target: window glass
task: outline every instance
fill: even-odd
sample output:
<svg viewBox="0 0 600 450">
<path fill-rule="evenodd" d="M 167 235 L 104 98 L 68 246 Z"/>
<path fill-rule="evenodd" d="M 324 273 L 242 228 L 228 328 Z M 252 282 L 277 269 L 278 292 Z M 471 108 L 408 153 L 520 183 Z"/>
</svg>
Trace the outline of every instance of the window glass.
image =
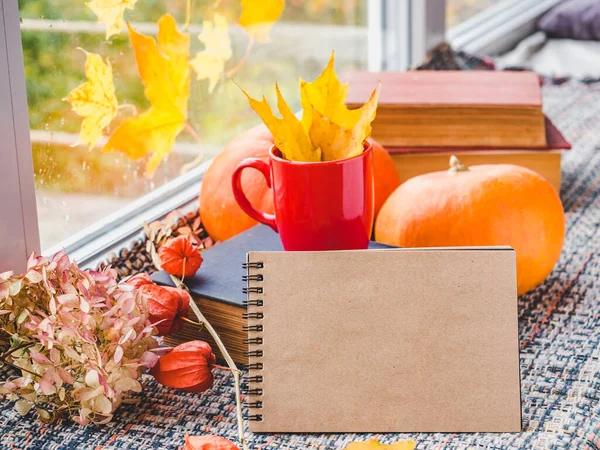
<svg viewBox="0 0 600 450">
<path fill-rule="evenodd" d="M 463 22 L 488 8 L 506 0 L 446 0 L 446 27 L 450 28 Z"/>
<path fill-rule="evenodd" d="M 211 26 L 217 26 L 215 13 L 225 22 L 226 37 L 231 40 L 231 55 L 211 92 L 208 79 L 198 80 L 196 72 L 192 70 L 185 122 L 168 154 L 159 160 L 151 177 L 146 170 L 152 153 L 137 160 L 122 151 L 103 152 L 110 137 L 133 116 L 148 111 L 153 104 L 145 94 L 126 27 L 106 40 L 106 26 L 88 5 L 101 2 L 94 0 L 19 0 L 38 212 L 42 249 L 51 247 L 162 185 L 176 180 L 181 174 L 214 155 L 228 140 L 259 121 L 232 78 L 255 98 L 264 94 L 273 105 L 276 80 L 293 110 L 299 109 L 298 77 L 311 80 L 322 70 L 332 50 L 336 50 L 336 70 L 341 74 L 348 70 L 365 68 L 367 59 L 366 0 L 289 0 L 264 42 L 250 38 L 248 31 L 237 23 L 242 12 L 240 0 L 131 0 L 120 2 L 134 7 L 124 11 L 124 18 L 137 32 L 156 38 L 158 20 L 166 13 L 172 15 L 181 34 L 189 11 L 190 61 L 206 48 L 199 38 L 204 28 L 203 21 L 211 21 Z M 110 62 L 118 105 L 116 115 L 102 131 L 102 135 L 92 147 L 77 142 L 83 119 L 64 98 L 86 80 L 86 52 L 93 53 Z M 119 148 L 132 153 L 136 148 L 136 140 L 146 139 L 142 132 L 119 141 Z M 199 66 L 209 68 L 205 54 Z M 218 39 L 210 44 L 219 48 L 224 39 Z"/>
</svg>

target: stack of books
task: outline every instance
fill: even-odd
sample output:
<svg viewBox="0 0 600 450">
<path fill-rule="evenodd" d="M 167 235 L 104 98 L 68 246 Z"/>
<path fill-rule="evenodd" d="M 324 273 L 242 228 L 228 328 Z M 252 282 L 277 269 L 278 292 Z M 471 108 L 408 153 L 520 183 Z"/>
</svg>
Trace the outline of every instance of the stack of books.
<svg viewBox="0 0 600 450">
<path fill-rule="evenodd" d="M 402 180 L 429 172 L 448 169 L 449 155 L 456 155 L 465 165 L 484 164 L 514 164 L 524 166 L 542 175 L 559 191 L 561 150 L 569 149 L 570 145 L 543 113 L 539 76 L 531 72 L 459 71 L 413 71 L 409 72 L 357 72 L 351 75 L 347 103 L 350 108 L 357 107 L 365 102 L 373 88 L 380 82 L 381 88 L 378 110 L 371 136 L 388 149 L 395 161 Z"/>
</svg>

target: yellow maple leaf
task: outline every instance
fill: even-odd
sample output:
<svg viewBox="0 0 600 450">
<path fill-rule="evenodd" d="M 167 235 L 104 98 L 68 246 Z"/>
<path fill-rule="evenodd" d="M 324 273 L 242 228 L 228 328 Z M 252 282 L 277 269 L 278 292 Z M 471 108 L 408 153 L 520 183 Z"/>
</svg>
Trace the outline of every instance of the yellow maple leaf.
<svg viewBox="0 0 600 450">
<path fill-rule="evenodd" d="M 185 126 L 189 94 L 190 70 L 188 66 L 190 37 L 188 33 L 180 33 L 172 16 L 165 14 L 158 22 L 159 29 L 157 39 L 139 33 L 129 26 L 130 39 L 134 52 L 139 73 L 145 88 L 144 92 L 151 105 L 149 110 L 137 116 L 129 118 L 122 123 L 111 136 L 103 151 L 120 151 L 126 153 L 131 159 L 139 159 L 153 152 L 153 155 L 146 166 L 146 174 L 151 176 L 165 156 L 169 154 L 177 136 Z"/>
<path fill-rule="evenodd" d="M 416 442 L 411 440 L 404 441 L 400 441 L 393 444 L 382 444 L 377 441 L 379 440 L 372 439 L 372 440 L 361 442 L 352 442 L 343 450 L 414 450 L 416 447 Z"/>
<path fill-rule="evenodd" d="M 102 131 L 108 126 L 117 114 L 118 101 L 115 92 L 115 88 L 113 83 L 112 68 L 109 61 L 104 62 L 98 54 L 86 52 L 82 49 L 86 54 L 85 73 L 88 80 L 70 92 L 63 100 L 71 103 L 72 108 L 79 116 L 84 117 L 81 127 L 79 142 L 92 149 L 102 135 Z"/>
<path fill-rule="evenodd" d="M 202 33 L 199 35 L 199 39 L 205 46 L 204 50 L 198 53 L 190 62 L 199 80 L 205 79 L 209 79 L 209 92 L 212 92 L 220 79 L 224 70 L 225 63 L 231 58 L 232 54 L 231 40 L 228 31 L 228 23 L 225 17 L 220 14 L 215 13 L 213 22 L 204 20 Z"/>
<path fill-rule="evenodd" d="M 321 154 L 320 150 L 312 148 L 309 138 L 300 121 L 291 110 L 283 98 L 278 86 L 276 84 L 277 100 L 277 106 L 282 118 L 275 116 L 264 96 L 261 101 L 252 98 L 240 87 L 242 91 L 247 98 L 251 107 L 261 118 L 274 137 L 275 144 L 282 153 L 285 159 L 299 161 L 321 161 Z"/>
<path fill-rule="evenodd" d="M 320 114 L 317 110 L 313 110 L 313 118 L 309 130 L 309 137 L 314 148 L 318 148 L 321 152 L 323 160 L 328 161 L 349 158 L 359 154 L 363 152 L 362 141 L 356 139 L 352 129 L 346 130 L 331 122 L 330 119 Z"/>
<path fill-rule="evenodd" d="M 313 108 L 323 115 L 327 117 L 334 123 L 345 129 L 349 129 L 355 126 L 360 119 L 362 113 L 361 109 L 351 110 L 346 107 L 345 103 L 348 93 L 348 84 L 340 82 L 334 70 L 334 53 L 332 52 L 328 64 L 321 74 L 312 82 L 306 82 L 300 78 L 301 103 L 303 110 L 302 123 L 306 130 L 308 129 L 312 120 L 312 112 Z"/>
<path fill-rule="evenodd" d="M 308 131 L 312 146 L 321 150 L 324 161 L 350 158 L 363 152 L 363 141 L 371 135 L 371 123 L 375 117 L 378 99 L 378 90 L 373 91 L 368 101 L 360 108 L 353 110 L 348 109 L 345 103 L 348 93 L 348 84 L 342 83 L 338 79 L 334 69 L 334 53 L 332 52 L 329 62 L 321 74 L 312 83 L 300 79 L 301 103 L 303 109 L 302 122 L 303 128 Z"/>
<path fill-rule="evenodd" d="M 371 134 L 371 125 L 377 112 L 377 102 L 379 98 L 379 90 L 377 89 L 372 92 L 366 103 L 360 108 L 349 112 L 354 114 L 343 114 L 341 118 L 335 111 L 340 110 L 339 105 L 333 105 L 334 111 L 329 111 L 329 115 L 323 114 L 318 108 L 313 105 L 310 115 L 310 122 L 308 133 L 313 147 L 320 148 L 323 156 L 323 161 L 332 161 L 354 157 L 361 154 L 364 150 L 363 143 Z"/>
<path fill-rule="evenodd" d="M 285 0 L 241 0 L 242 10 L 238 23 L 245 28 L 251 37 L 256 40 L 262 42 L 267 41 L 269 33 L 273 25 L 281 15 L 285 6 Z"/>
<path fill-rule="evenodd" d="M 374 90 L 369 99 L 360 110 L 360 115 L 358 121 L 349 129 L 342 127 L 329 118 L 323 115 L 314 107 L 312 111 L 312 121 L 309 128 L 309 136 L 313 147 L 320 149 L 322 153 L 322 160 L 328 161 L 351 158 L 360 154 L 364 151 L 363 143 L 370 136 L 371 130 L 371 123 L 375 117 L 378 99 L 378 91 Z"/>
<path fill-rule="evenodd" d="M 106 26 L 106 39 L 108 40 L 111 36 L 119 33 L 125 25 L 124 16 L 125 9 L 133 9 L 137 1 L 138 0 L 92 0 L 86 4 L 96 15 L 98 17 L 98 21 L 104 23 Z"/>
</svg>

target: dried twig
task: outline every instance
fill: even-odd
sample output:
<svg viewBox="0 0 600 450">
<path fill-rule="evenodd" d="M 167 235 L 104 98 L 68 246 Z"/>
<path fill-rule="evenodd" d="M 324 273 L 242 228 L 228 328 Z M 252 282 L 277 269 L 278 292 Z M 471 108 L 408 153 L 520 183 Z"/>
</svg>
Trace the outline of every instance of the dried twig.
<svg viewBox="0 0 600 450">
<path fill-rule="evenodd" d="M 206 328 L 209 333 L 216 343 L 227 364 L 233 375 L 234 379 L 239 440 L 243 450 L 248 450 L 248 445 L 245 436 L 245 428 L 243 418 L 241 400 L 241 391 L 240 380 L 242 373 L 237 367 L 216 331 L 208 321 L 200 310 L 193 298 L 190 304 L 192 310 L 196 316 L 200 325 Z M 189 291 L 183 280 L 171 275 L 171 278 L 176 287 Z M 158 255 L 153 241 L 149 240 L 149 247 L 152 255 Z M 160 270 L 160 258 L 153 259 L 158 270 Z M 181 272 L 185 274 L 185 264 Z"/>
</svg>

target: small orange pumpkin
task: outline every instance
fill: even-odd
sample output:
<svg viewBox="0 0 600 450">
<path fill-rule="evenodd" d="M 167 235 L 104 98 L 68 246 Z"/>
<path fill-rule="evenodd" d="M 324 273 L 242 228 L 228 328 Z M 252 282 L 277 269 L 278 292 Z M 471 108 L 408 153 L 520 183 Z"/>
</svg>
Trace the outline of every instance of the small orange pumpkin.
<svg viewBox="0 0 600 450">
<path fill-rule="evenodd" d="M 560 199 L 553 187 L 540 175 L 523 167 L 512 165 L 480 165 L 467 168 L 452 156 L 450 170 L 426 174 L 410 179 L 398 187 L 383 205 L 375 226 L 375 237 L 378 242 L 405 247 L 478 246 L 509 245 L 516 250 L 518 291 L 519 296 L 540 284 L 550 273 L 561 253 L 565 230 L 564 212 Z"/>
<path fill-rule="evenodd" d="M 253 157 L 268 161 L 268 152 L 273 144 L 273 137 L 265 125 L 259 125 L 237 136 L 217 155 L 203 177 L 199 199 L 202 222 L 208 234 L 216 241 L 228 239 L 254 226 L 257 223 L 243 212 L 234 198 L 231 186 L 231 177 L 235 169 L 244 158 Z M 375 178 L 375 216 L 385 200 L 401 182 L 393 160 L 387 151 L 378 143 L 372 140 Z M 273 193 L 267 186 L 262 174 L 255 170 L 245 170 L 242 174 L 242 188 L 247 197 L 256 209 L 273 214 Z"/>
<path fill-rule="evenodd" d="M 382 206 L 387 199 L 401 183 L 401 179 L 393 159 L 387 150 L 375 140 L 371 138 L 373 146 L 373 155 L 374 185 L 374 214 L 376 219 Z"/>
</svg>

